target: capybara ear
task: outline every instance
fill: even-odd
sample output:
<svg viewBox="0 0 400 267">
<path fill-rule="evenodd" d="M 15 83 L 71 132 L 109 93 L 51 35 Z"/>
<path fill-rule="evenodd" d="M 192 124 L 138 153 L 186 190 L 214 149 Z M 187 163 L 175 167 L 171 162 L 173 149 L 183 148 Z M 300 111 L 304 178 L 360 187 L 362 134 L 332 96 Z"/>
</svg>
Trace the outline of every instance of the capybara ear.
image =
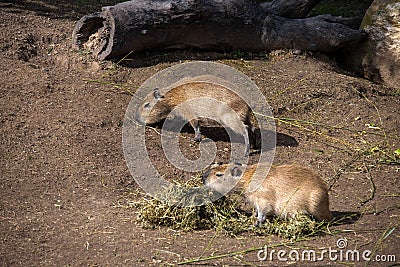
<svg viewBox="0 0 400 267">
<path fill-rule="evenodd" d="M 230 171 L 232 177 L 236 177 L 241 175 L 242 174 L 242 170 L 241 170 L 236 166 L 235 166 L 231 168 Z"/>
<path fill-rule="evenodd" d="M 160 94 L 159 88 L 157 87 L 153 89 L 153 94 L 154 98 L 158 100 L 159 99 L 164 98 L 164 96 Z"/>
</svg>

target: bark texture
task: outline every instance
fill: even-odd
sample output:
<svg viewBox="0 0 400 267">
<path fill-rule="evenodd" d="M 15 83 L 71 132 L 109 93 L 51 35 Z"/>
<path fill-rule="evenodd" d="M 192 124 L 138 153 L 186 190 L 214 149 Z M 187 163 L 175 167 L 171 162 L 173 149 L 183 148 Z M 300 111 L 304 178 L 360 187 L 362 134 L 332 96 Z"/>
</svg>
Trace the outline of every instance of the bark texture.
<svg viewBox="0 0 400 267">
<path fill-rule="evenodd" d="M 263 51 L 277 49 L 296 49 L 327 52 L 333 52 L 345 44 L 365 37 L 365 32 L 349 27 L 346 19 L 339 18 L 327 15 L 308 18 L 303 18 L 318 1 L 314 0 L 293 1 L 274 1 L 267 3 L 261 3 L 245 0 L 134 0 L 103 8 L 101 12 L 88 15 L 83 17 L 77 22 L 73 32 L 73 43 L 80 49 L 86 49 L 100 59 L 107 59 L 124 56 L 130 52 L 140 52 L 146 50 L 160 50 L 176 48 L 193 48 L 219 50 Z"/>
</svg>

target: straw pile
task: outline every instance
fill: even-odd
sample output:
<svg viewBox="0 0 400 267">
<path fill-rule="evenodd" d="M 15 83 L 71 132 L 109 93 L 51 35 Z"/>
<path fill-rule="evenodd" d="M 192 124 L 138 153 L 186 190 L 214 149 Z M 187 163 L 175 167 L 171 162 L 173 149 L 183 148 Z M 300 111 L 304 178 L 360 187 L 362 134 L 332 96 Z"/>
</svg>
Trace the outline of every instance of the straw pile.
<svg viewBox="0 0 400 267">
<path fill-rule="evenodd" d="M 202 188 L 198 190 L 179 185 L 177 186 L 172 186 L 159 195 L 156 199 L 149 196 L 145 196 L 135 205 L 138 209 L 138 219 L 143 227 L 147 228 L 164 227 L 169 227 L 173 229 L 187 231 L 211 229 L 216 229 L 223 232 L 228 235 L 235 236 L 242 233 L 252 233 L 258 235 L 269 235 L 274 234 L 291 240 L 303 237 L 321 234 L 325 228 L 325 223 L 319 223 L 304 215 L 300 215 L 296 217 L 285 220 L 276 217 L 268 220 L 260 227 L 253 227 L 255 218 L 247 212 L 237 206 L 239 197 L 235 196 L 222 197 L 213 202 L 209 202 L 201 206 L 195 206 L 199 203 L 203 202 L 205 198 L 219 193 L 208 189 Z M 175 203 L 172 205 L 167 204 L 165 200 Z M 186 185 L 191 184 L 193 185 L 193 181 L 189 181 Z"/>
</svg>

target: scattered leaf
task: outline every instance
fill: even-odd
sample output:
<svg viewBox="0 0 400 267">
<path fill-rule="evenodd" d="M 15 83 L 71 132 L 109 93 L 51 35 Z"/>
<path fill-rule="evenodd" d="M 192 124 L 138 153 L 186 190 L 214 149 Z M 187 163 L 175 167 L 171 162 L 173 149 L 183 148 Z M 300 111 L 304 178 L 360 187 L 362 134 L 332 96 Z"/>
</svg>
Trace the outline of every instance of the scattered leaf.
<svg viewBox="0 0 400 267">
<path fill-rule="evenodd" d="M 376 146 L 370 149 L 371 154 L 372 153 L 375 153 L 380 151 L 379 147 Z"/>
<path fill-rule="evenodd" d="M 365 124 L 365 126 L 366 126 L 370 129 L 381 130 L 381 128 L 372 123 L 370 124 Z"/>
<path fill-rule="evenodd" d="M 383 240 L 384 240 L 390 236 L 396 228 L 397 227 L 393 227 L 386 233 L 385 234 L 382 239 Z"/>
</svg>

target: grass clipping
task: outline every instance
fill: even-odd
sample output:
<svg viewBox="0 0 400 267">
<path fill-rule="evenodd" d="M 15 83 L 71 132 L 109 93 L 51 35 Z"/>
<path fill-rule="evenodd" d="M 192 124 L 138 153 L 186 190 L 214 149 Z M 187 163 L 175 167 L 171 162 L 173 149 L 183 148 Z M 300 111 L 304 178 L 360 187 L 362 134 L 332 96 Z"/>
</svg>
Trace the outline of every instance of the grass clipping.
<svg viewBox="0 0 400 267">
<path fill-rule="evenodd" d="M 186 186 L 172 186 L 160 194 L 157 199 L 147 195 L 134 205 L 139 209 L 138 214 L 138 218 L 143 228 L 153 228 L 162 226 L 171 228 L 176 230 L 191 231 L 196 230 L 215 229 L 223 231 L 227 235 L 235 236 L 242 233 L 252 233 L 258 235 L 268 235 L 275 234 L 281 237 L 292 240 L 323 233 L 325 228 L 325 223 L 315 221 L 305 215 L 301 215 L 286 220 L 275 217 L 268 220 L 260 227 L 254 227 L 254 218 L 251 214 L 238 207 L 238 199 L 244 199 L 236 195 L 232 195 L 228 197 L 222 197 L 213 202 L 209 202 L 200 206 L 196 206 L 196 203 L 201 203 L 205 197 L 210 197 L 210 194 L 218 194 L 218 192 L 208 190 L 203 188 L 195 193 Z M 167 198 L 171 204 L 171 198 L 175 204 L 171 205 L 166 202 Z"/>
</svg>

